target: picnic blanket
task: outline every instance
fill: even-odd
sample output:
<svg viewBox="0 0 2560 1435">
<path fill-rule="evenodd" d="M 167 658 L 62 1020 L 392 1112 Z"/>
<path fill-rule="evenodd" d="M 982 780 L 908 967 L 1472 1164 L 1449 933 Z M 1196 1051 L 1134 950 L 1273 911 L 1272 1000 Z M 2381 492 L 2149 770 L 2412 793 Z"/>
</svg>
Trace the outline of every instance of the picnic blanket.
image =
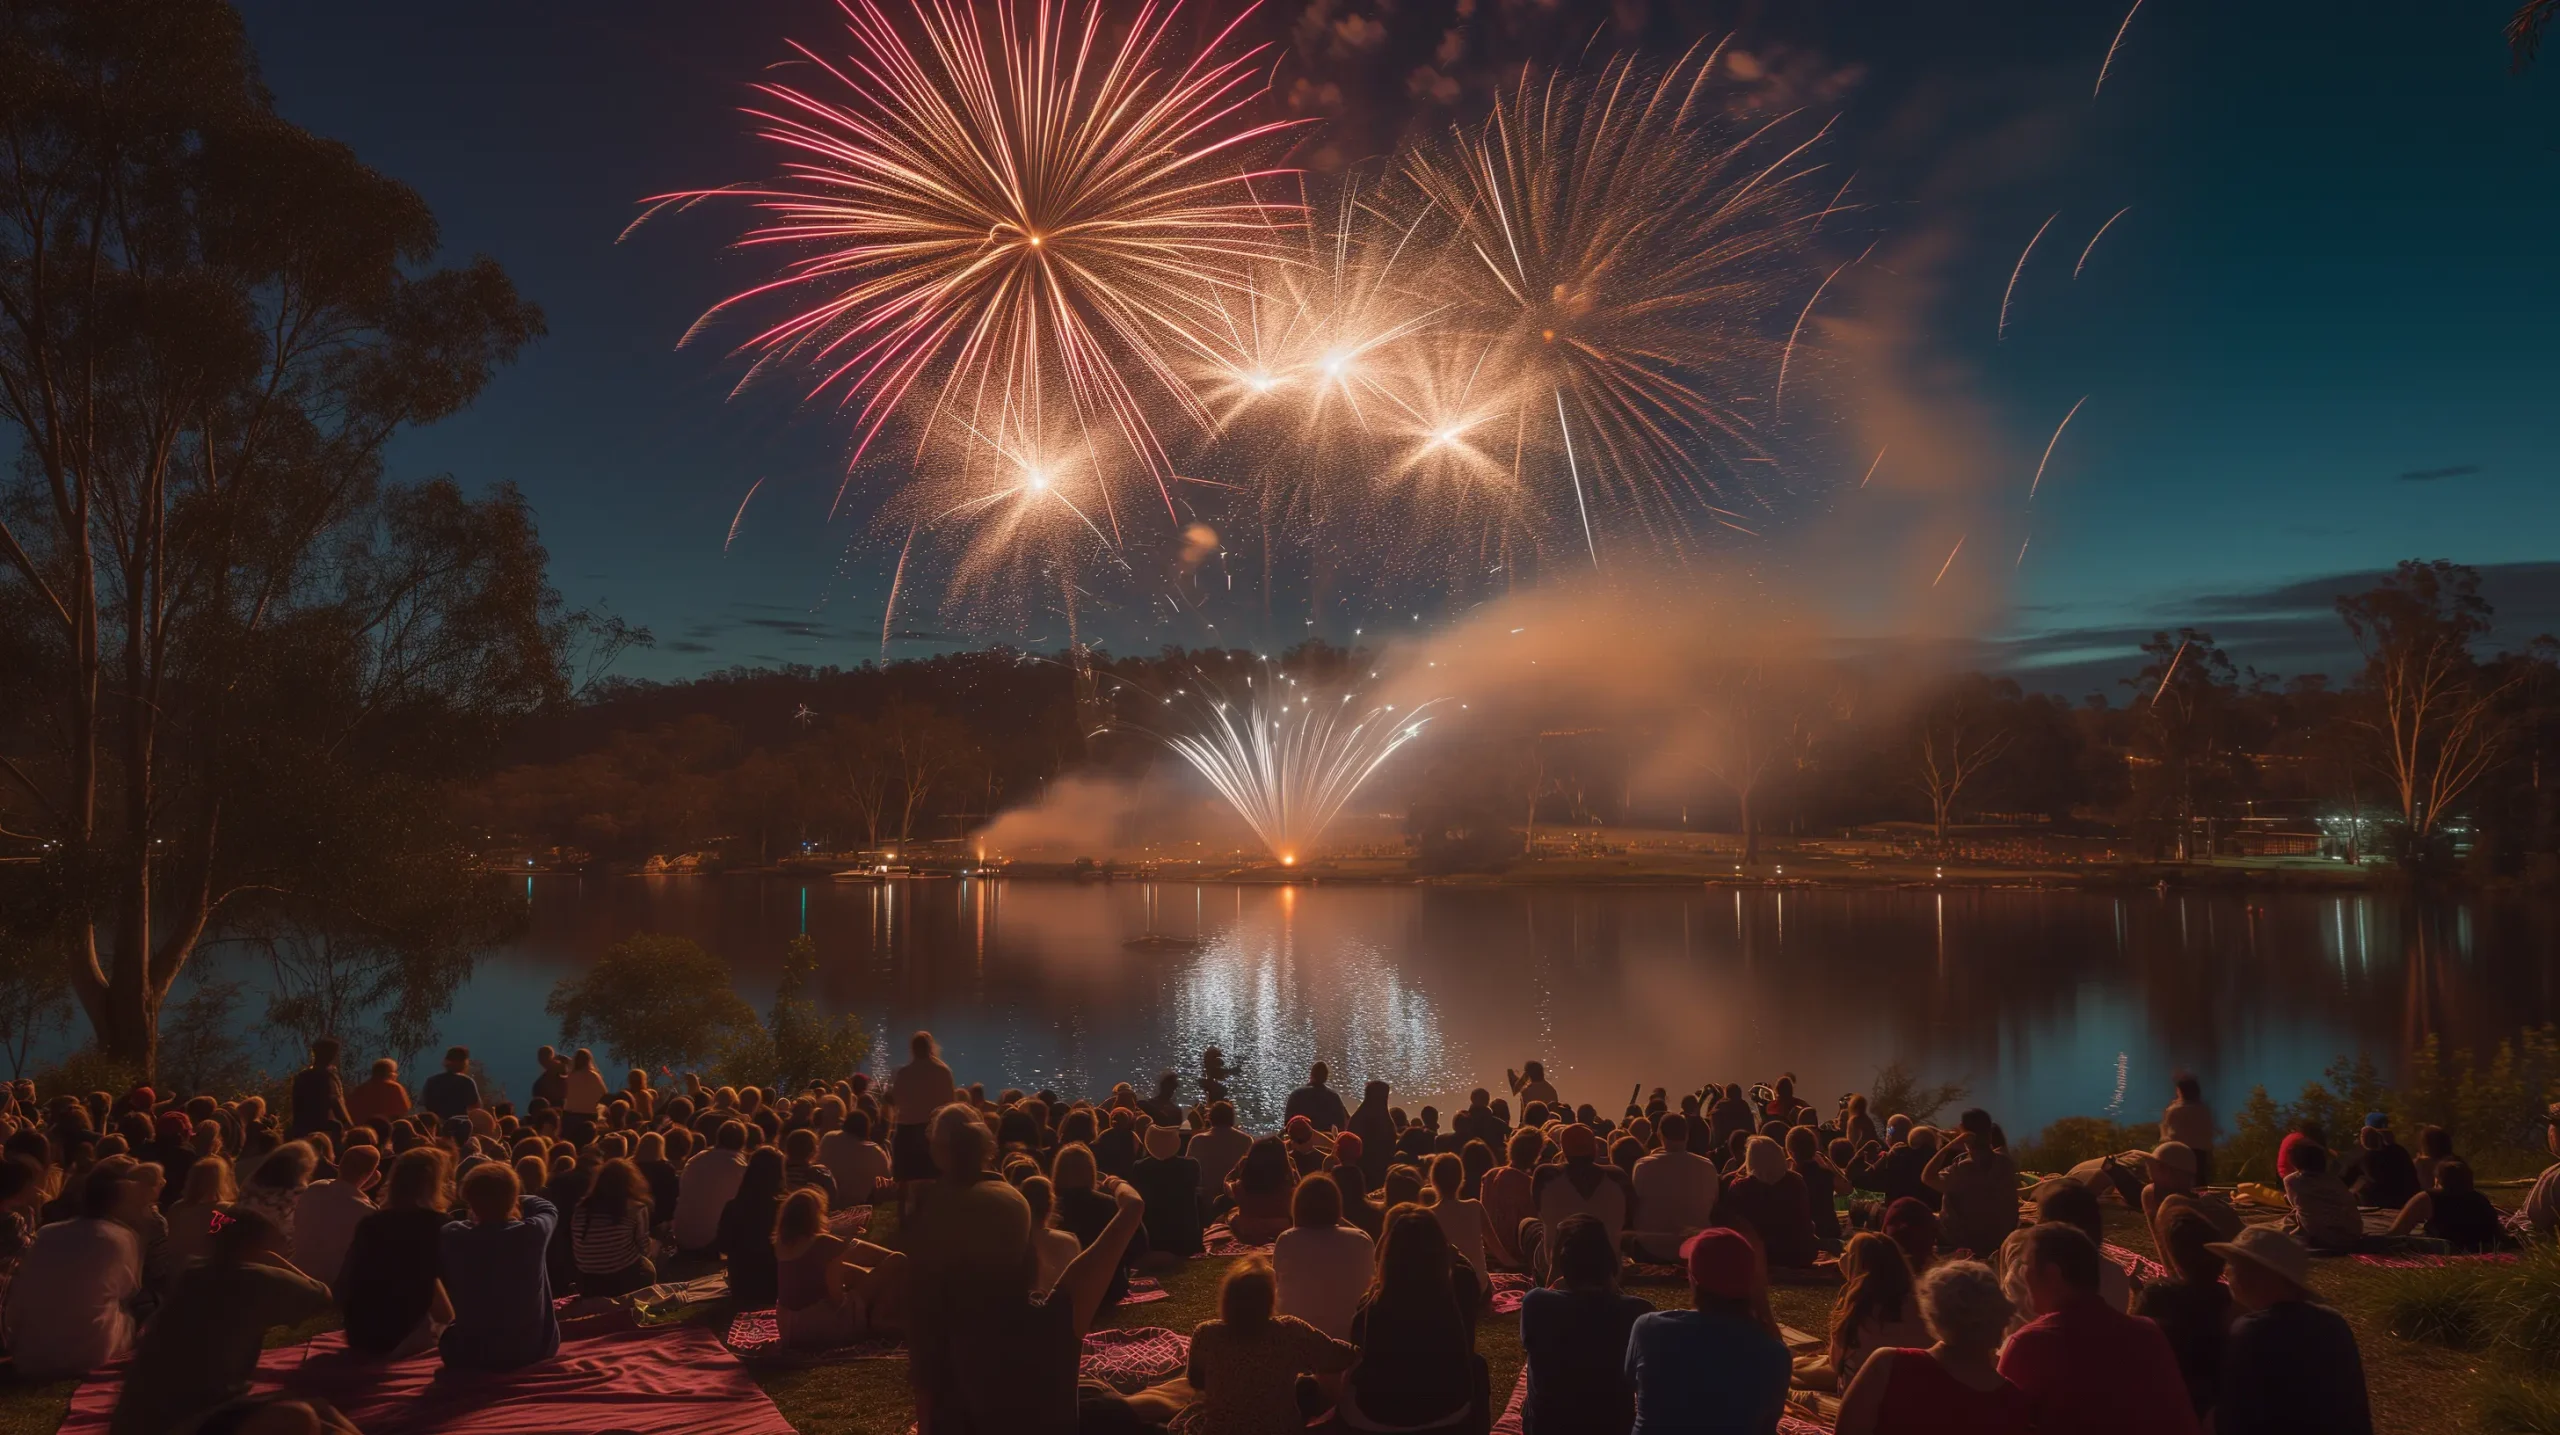
<svg viewBox="0 0 2560 1435">
<path fill-rule="evenodd" d="M 1516 1314 L 1521 1309 L 1527 1292 L 1533 1287 L 1527 1275 L 1513 1272 L 1495 1272 L 1490 1275 L 1491 1293 L 1491 1310 L 1497 1314 Z"/>
<path fill-rule="evenodd" d="M 367 1435 L 550 1435 L 563 1431 L 622 1430 L 659 1435 L 792 1435 L 792 1428 L 743 1368 L 707 1330 L 664 1327 L 571 1342 L 552 1360 L 509 1373 L 444 1372 L 435 1353 L 389 1363 L 354 1357 L 337 1332 L 264 1352 L 252 1387 L 255 1395 L 284 1393 L 327 1400 Z M 122 1388 L 123 1367 L 117 1365 L 85 1382 L 74 1395 L 59 1435 L 104 1435 Z"/>
<path fill-rule="evenodd" d="M 1128 1393 L 1182 1372 L 1188 1365 L 1189 1336 L 1159 1326 L 1094 1331 L 1085 1338 L 1081 1372 L 1087 1378 L 1102 1380 Z M 726 1330 L 725 1343 L 738 1360 L 751 1364 L 773 1366 L 805 1366 L 857 1360 L 903 1358 L 907 1349 L 899 1338 L 878 1337 L 828 1349 L 794 1349 L 781 1344 L 776 1311 L 768 1309 L 736 1313 Z"/>
<path fill-rule="evenodd" d="M 2359 1264 L 2386 1269 L 2423 1269 L 2440 1267 L 2456 1263 L 2513 1264 L 2520 1260 L 2519 1252 L 2498 1251 L 2461 1254 L 2410 1253 L 2402 1254 L 2383 1254 L 2367 1253 L 2354 1255 L 2352 1259 Z"/>
<path fill-rule="evenodd" d="M 1273 1248 L 1271 1244 L 1246 1244 L 1235 1239 L 1225 1222 L 1217 1222 L 1206 1227 L 1203 1234 L 1203 1251 L 1190 1258 L 1195 1259 L 1244 1256 L 1258 1254 L 1270 1255 Z"/>
<path fill-rule="evenodd" d="M 1136 1276 L 1129 1279 L 1127 1293 L 1118 1304 L 1125 1305 L 1145 1304 L 1170 1299 L 1171 1294 L 1156 1277 Z"/>
<path fill-rule="evenodd" d="M 2121 1267 L 2136 1281 L 2145 1284 L 2168 1280 L 2171 1276 L 2169 1269 L 2161 1262 L 2119 1245 L 2109 1244 L 2102 1247 L 2103 1254 Z"/>
</svg>

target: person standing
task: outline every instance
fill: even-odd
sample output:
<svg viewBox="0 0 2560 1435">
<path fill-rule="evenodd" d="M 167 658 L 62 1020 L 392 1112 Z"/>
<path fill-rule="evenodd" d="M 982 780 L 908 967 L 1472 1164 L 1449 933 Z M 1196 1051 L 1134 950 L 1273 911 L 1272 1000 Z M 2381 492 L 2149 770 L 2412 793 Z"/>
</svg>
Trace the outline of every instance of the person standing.
<svg viewBox="0 0 2560 1435">
<path fill-rule="evenodd" d="M 919 1030 L 910 1038 L 910 1061 L 893 1072 L 889 1098 L 895 1121 L 891 1146 L 892 1174 L 901 1189 L 902 1211 L 911 1210 L 918 1185 L 935 1177 L 936 1171 L 928 1130 L 936 1112 L 953 1101 L 957 1091 L 955 1076 L 941 1056 L 932 1033 Z"/>
<path fill-rule="evenodd" d="M 467 1073 L 471 1055 L 467 1047 L 453 1046 L 445 1053 L 442 1070 L 428 1078 L 419 1092 L 419 1106 L 445 1123 L 465 1120 L 483 1104 L 476 1081 Z"/>
<path fill-rule="evenodd" d="M 2208 1249 L 2224 1259 L 2234 1303 L 2239 1307 L 2223 1355 L 2218 1399 L 2213 1410 L 2218 1435 L 2371 1435 L 2373 1425 L 2360 1353 L 2350 1326 L 2339 1314 L 2316 1301 L 2309 1290 L 2310 1254 L 2301 1242 L 2275 1228 L 2255 1225 L 2231 1242 L 2211 1244 Z"/>
<path fill-rule="evenodd" d="M 310 1064 L 293 1078 L 290 1090 L 290 1120 L 287 1135 L 292 1140 L 320 1131 L 336 1139 L 354 1124 L 346 1105 L 344 1088 L 337 1068 L 341 1044 L 333 1038 L 321 1038 L 310 1045 Z"/>
<path fill-rule="evenodd" d="M 1549 1082 L 1542 1061 L 1533 1059 L 1525 1062 L 1519 1071 L 1507 1071 L 1506 1076 L 1512 1094 L 1523 1103 L 1541 1102 L 1552 1108 L 1558 1104 L 1560 1098 L 1555 1087 Z"/>
<path fill-rule="evenodd" d="M 1321 1131 L 1338 1131 L 1347 1124 L 1349 1113 L 1340 1096 L 1329 1087 L 1329 1067 L 1320 1061 L 1311 1065 L 1307 1084 L 1291 1092 L 1284 1103 L 1284 1120 L 1305 1117 L 1314 1128 Z"/>
<path fill-rule="evenodd" d="M 2215 1117 L 2202 1096 L 2200 1082 L 2193 1074 L 2181 1072 L 2175 1079 L 2175 1098 L 2164 1111 L 2159 1127 L 2161 1142 L 2178 1142 L 2194 1154 L 2196 1166 L 2194 1177 L 2197 1186 L 2212 1184 L 2212 1146 L 2215 1134 Z"/>
<path fill-rule="evenodd" d="M 381 1123 L 387 1128 L 388 1124 L 409 1113 L 411 1106 L 410 1095 L 398 1078 L 398 1062 L 386 1057 L 373 1062 L 368 1079 L 346 1093 L 345 1104 L 354 1125 Z"/>
</svg>

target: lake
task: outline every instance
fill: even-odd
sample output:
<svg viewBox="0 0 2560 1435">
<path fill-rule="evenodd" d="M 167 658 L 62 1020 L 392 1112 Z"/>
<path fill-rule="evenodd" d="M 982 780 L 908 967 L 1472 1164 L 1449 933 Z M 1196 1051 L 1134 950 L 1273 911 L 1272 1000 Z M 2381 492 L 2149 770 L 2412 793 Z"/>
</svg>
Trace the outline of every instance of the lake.
<svg viewBox="0 0 2560 1435">
<path fill-rule="evenodd" d="M 526 879 L 532 924 L 519 942 L 486 958 L 444 1023 L 520 1098 L 535 1047 L 559 1036 L 542 1005 L 554 983 L 633 931 L 681 932 L 732 959 L 743 995 L 767 1004 L 785 943 L 805 931 L 819 944 L 825 1005 L 860 1015 L 884 1070 L 917 1027 L 936 1031 L 962 1079 L 1087 1095 L 1170 1068 L 1193 1074 L 1202 1047 L 1215 1043 L 1247 1074 L 1232 1086 L 1245 1121 L 1268 1124 L 1312 1058 L 1330 1061 L 1355 1098 L 1361 1078 L 1387 1078 L 1407 1109 L 1501 1082 L 1505 1068 L 1539 1056 L 1568 1098 L 1615 1106 L 1635 1082 L 1682 1087 L 1795 1073 L 1806 1096 L 1823 1106 L 1897 1059 L 1923 1079 L 1961 1082 L 2016 1134 L 2069 1114 L 2155 1116 L 2176 1070 L 2193 1069 L 2226 1113 L 2257 1083 L 2287 1097 L 2338 1056 L 2369 1052 L 2388 1072 L 2426 1033 L 2484 1043 L 2560 1013 L 2553 905 L 2525 900 L 2426 902 L 2404 897 L 1946 890 L 1425 888 L 941 880 L 875 885 L 744 877 Z M 1147 935 L 1197 939 L 1198 947 L 1128 944 Z"/>
</svg>

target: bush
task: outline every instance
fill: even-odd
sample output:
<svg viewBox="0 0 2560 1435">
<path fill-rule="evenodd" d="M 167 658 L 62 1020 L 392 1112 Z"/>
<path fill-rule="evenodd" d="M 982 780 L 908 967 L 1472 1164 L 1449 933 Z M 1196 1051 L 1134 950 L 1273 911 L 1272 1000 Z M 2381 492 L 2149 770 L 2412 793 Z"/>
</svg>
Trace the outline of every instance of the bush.
<svg viewBox="0 0 2560 1435">
<path fill-rule="evenodd" d="M 2432 1343 L 2456 1350 L 2474 1350 L 2486 1343 L 2497 1322 L 2499 1269 L 2485 1264 L 2469 1264 L 2414 1271 L 2391 1279 L 2369 1305 L 2373 1318 L 2398 1339 Z"/>
<path fill-rule="evenodd" d="M 2158 1142 L 2157 1125 L 2118 1123 L 2095 1117 L 2071 1117 L 2056 1121 L 2014 1152 L 2017 1165 L 2023 1170 L 2051 1173 L 2063 1172 L 2084 1161 L 2135 1149 L 2148 1150 Z"/>
<path fill-rule="evenodd" d="M 143 1083 L 142 1071 L 130 1064 L 106 1057 L 93 1046 L 80 1048 L 57 1063 L 39 1069 L 34 1076 L 39 1096 L 49 1098 L 56 1095 L 84 1096 L 101 1090 L 117 1097 Z"/>
<path fill-rule="evenodd" d="M 1959 1084 L 1923 1085 L 1897 1060 L 1878 1070 L 1869 1088 L 1870 1109 L 1879 1126 L 1892 1115 L 1906 1115 L 1916 1123 L 1929 1124 L 1943 1111 L 1962 1102 L 1968 1094 L 1967 1088 Z"/>
<path fill-rule="evenodd" d="M 2560 1381 L 2513 1374 L 2484 1375 L 2475 1382 L 2474 1395 L 2483 1430 L 2503 1435 L 2560 1435 Z"/>
<path fill-rule="evenodd" d="M 560 1021 L 563 1044 L 574 1047 L 592 1039 L 624 1065 L 644 1069 L 681 1069 L 698 1065 L 726 1049 L 734 1034 L 755 1024 L 754 1012 L 734 991 L 728 962 L 685 937 L 639 933 L 613 945 L 587 973 L 557 983 L 546 1007 Z"/>
</svg>

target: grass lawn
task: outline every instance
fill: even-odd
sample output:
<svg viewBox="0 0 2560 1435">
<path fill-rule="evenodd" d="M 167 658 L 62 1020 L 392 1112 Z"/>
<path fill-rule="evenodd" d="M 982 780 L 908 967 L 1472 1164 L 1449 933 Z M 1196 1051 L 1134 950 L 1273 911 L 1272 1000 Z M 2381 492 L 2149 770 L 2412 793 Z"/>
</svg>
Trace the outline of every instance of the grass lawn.
<svg viewBox="0 0 2560 1435">
<path fill-rule="evenodd" d="M 2356 1323 L 2380 1435 L 2431 1435 L 2480 1429 L 2469 1390 L 2477 1359 L 2438 1346 L 2396 1339 L 2376 1324 L 2372 1314 L 2382 1295 L 2403 1274 L 2344 1261 L 2322 1261 L 2317 1268 L 2318 1289 Z M 758 1370 L 756 1379 L 802 1435 L 904 1435 L 913 1418 L 903 1361 L 888 1358 L 801 1369 Z M 1214 1315 L 1217 1284 L 1229 1261 L 1193 1260 L 1162 1278 L 1170 1299 L 1118 1310 L 1105 1325 L 1162 1326 L 1186 1332 Z M 75 1382 L 0 1387 L 0 1435 L 49 1435 L 60 1424 Z M 1491 1367 L 1495 1401 L 1506 1400 L 1522 1361 L 1515 1319 L 1489 1316 L 1480 1330 L 1478 1348 Z M 1811 1333 L 1827 1330 L 1832 1289 L 1781 1288 L 1772 1300 L 1780 1321 Z M 2149 1236 L 2133 1213 L 2108 1207 L 2110 1240 L 2152 1254 Z M 1658 1306 L 1686 1305 L 1686 1291 L 1647 1286 L 1635 1291 Z M 724 1329 L 732 1311 L 723 1304 L 703 1308 L 691 1318 Z M 283 1337 L 297 1340 L 326 1327 L 326 1323 Z"/>
</svg>

